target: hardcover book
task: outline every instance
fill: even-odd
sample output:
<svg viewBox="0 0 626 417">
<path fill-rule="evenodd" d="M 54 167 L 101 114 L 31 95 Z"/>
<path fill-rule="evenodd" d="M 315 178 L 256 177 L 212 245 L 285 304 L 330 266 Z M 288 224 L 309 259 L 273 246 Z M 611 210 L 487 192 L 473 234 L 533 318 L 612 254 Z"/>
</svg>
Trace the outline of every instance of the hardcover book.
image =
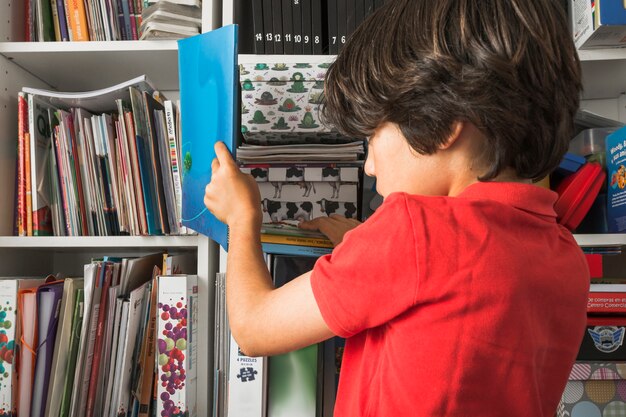
<svg viewBox="0 0 626 417">
<path fill-rule="evenodd" d="M 211 179 L 211 163 L 215 156 L 214 145 L 217 141 L 223 141 L 234 154 L 237 135 L 238 94 L 237 59 L 237 26 L 231 25 L 204 34 L 178 41 L 179 49 L 179 68 L 181 107 L 183 177 L 182 218 L 183 225 L 208 236 L 227 249 L 227 227 L 213 216 L 204 205 L 204 189 Z"/>
<path fill-rule="evenodd" d="M 197 416 L 196 398 L 197 346 L 195 346 L 197 338 L 197 298 L 198 294 L 197 275 L 179 275 L 175 276 L 158 276 L 157 347 L 156 353 L 158 366 L 157 379 L 157 395 L 156 416 L 181 415 L 192 417 Z"/>
<path fill-rule="evenodd" d="M 606 136 L 606 159 L 608 179 L 607 198 L 607 221 L 608 231 L 614 233 L 626 230 L 626 128 L 622 128 Z"/>
</svg>

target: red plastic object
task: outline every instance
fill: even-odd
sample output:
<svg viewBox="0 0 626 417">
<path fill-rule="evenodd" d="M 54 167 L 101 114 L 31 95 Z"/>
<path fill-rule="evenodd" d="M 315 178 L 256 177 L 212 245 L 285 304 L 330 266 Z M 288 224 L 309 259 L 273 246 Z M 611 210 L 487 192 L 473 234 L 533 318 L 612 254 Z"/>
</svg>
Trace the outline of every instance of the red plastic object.
<svg viewBox="0 0 626 417">
<path fill-rule="evenodd" d="M 559 196 L 555 204 L 554 208 L 557 215 L 558 222 L 570 230 L 574 230 L 581 222 L 591 207 L 597 196 L 606 178 L 606 174 L 601 165 L 597 163 L 589 162 L 581 167 L 577 172 L 564 179 L 558 186 L 556 190 Z"/>
</svg>

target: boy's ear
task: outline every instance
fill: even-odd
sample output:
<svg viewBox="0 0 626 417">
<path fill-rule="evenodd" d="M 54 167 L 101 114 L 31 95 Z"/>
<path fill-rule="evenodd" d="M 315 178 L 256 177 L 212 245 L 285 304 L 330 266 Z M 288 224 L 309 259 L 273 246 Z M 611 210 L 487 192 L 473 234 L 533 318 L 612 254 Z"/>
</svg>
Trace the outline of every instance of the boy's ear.
<svg viewBox="0 0 626 417">
<path fill-rule="evenodd" d="M 457 121 L 453 123 L 450 135 L 445 142 L 439 145 L 439 150 L 445 150 L 451 147 L 456 141 L 459 138 L 464 127 L 464 123 L 460 121 Z"/>
</svg>

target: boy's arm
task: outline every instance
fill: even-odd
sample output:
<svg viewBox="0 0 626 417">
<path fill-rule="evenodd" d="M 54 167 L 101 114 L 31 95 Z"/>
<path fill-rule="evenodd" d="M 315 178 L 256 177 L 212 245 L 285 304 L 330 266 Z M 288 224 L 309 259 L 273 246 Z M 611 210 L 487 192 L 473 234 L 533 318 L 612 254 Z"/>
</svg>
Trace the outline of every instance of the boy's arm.
<svg viewBox="0 0 626 417">
<path fill-rule="evenodd" d="M 262 252 L 260 240 L 261 219 L 260 198 L 258 187 L 252 177 L 241 173 L 224 144 L 219 141 L 215 146 L 217 158 L 213 161 L 211 182 L 206 186 L 204 202 L 214 215 L 229 226 L 229 245 L 226 288 L 229 323 L 235 340 L 246 354 L 253 356 L 277 354 L 309 345 L 330 338 L 333 334 L 323 320 L 310 285 L 310 273 L 304 274 L 278 289 L 274 289 Z"/>
</svg>

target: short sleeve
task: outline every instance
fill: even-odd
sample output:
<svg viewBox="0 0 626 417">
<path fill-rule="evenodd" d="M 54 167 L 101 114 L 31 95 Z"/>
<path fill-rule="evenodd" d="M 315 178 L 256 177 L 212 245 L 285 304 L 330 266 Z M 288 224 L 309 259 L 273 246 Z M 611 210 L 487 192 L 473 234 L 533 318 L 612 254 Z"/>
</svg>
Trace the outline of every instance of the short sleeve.
<svg viewBox="0 0 626 417">
<path fill-rule="evenodd" d="M 414 305 L 418 286 L 418 265 L 415 230 L 408 212 L 405 194 L 391 194 L 368 220 L 346 234 L 342 243 L 335 248 L 332 254 L 324 256 L 317 261 L 312 272 L 311 283 L 313 292 L 325 322 L 334 333 L 343 337 L 349 337 L 366 329 L 379 326 L 399 315 Z"/>
</svg>

